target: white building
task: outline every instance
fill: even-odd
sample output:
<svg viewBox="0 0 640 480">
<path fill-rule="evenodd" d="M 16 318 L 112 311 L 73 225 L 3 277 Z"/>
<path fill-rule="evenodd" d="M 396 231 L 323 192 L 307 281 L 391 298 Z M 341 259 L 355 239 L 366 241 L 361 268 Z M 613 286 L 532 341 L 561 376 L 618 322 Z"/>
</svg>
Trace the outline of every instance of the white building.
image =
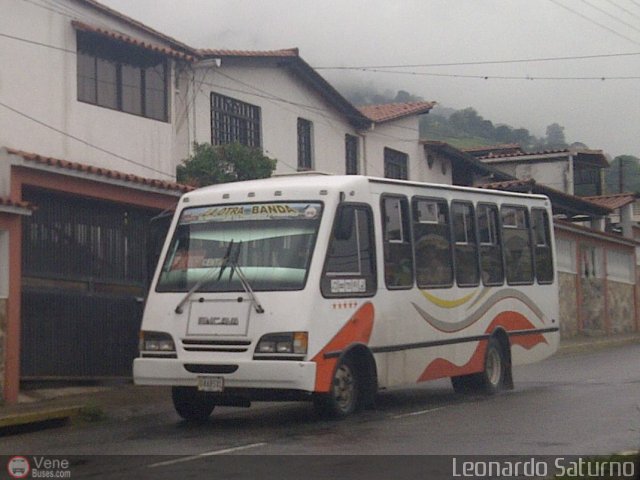
<svg viewBox="0 0 640 480">
<path fill-rule="evenodd" d="M 432 175 L 427 171 L 423 149 L 419 142 L 418 117 L 433 108 L 434 102 L 421 102 L 366 107 L 359 109 L 350 103 L 300 57 L 297 49 L 270 51 L 200 50 L 196 52 L 199 59 L 180 80 L 180 93 L 185 115 L 176 119 L 179 143 L 186 152 L 193 142 L 219 144 L 238 142 L 262 149 L 267 156 L 278 159 L 276 173 L 281 174 L 307 170 L 315 170 L 338 174 L 364 174 L 383 177 L 388 176 L 450 183 L 451 176 L 439 173 Z"/>
<path fill-rule="evenodd" d="M 429 169 L 419 141 L 418 116 L 428 112 L 434 104 L 426 102 L 359 109 L 352 105 L 301 58 L 296 49 L 267 52 L 197 50 L 91 0 L 62 0 L 44 3 L 19 0 L 0 0 L 0 118 L 0 396 L 9 403 L 17 400 L 20 379 L 59 377 L 127 376 L 131 359 L 136 351 L 138 325 L 148 266 L 153 263 L 145 243 L 150 219 L 173 205 L 186 187 L 173 183 L 177 164 L 188 156 L 193 142 L 223 143 L 237 141 L 259 147 L 268 155 L 278 160 L 277 173 L 316 169 L 333 173 L 357 173 L 451 183 L 451 168 Z"/>
</svg>

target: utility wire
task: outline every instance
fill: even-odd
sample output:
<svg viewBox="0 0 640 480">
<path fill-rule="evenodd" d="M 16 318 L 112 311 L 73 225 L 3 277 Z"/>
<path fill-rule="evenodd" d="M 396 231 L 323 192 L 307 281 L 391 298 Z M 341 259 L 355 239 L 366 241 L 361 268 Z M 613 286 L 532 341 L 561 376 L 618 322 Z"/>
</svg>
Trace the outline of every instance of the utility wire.
<svg viewBox="0 0 640 480">
<path fill-rule="evenodd" d="M 166 176 L 173 179 L 173 175 L 157 169 L 118 154 L 93 144 L 87 141 L 50 125 L 18 110 L 0 101 L 0 106 L 44 127 L 81 143 L 93 149 L 112 156 L 127 162 L 147 169 Z"/>
<path fill-rule="evenodd" d="M 640 76 L 600 76 L 580 77 L 576 76 L 572 77 L 546 76 L 517 76 L 495 75 L 479 75 L 457 74 L 442 73 L 422 72 L 410 72 L 394 70 L 375 69 L 371 68 L 367 69 L 359 69 L 364 72 L 391 74 L 434 77 L 457 78 L 492 80 L 520 80 L 531 81 L 535 80 L 556 81 L 594 81 L 617 80 L 639 80 Z"/>
<path fill-rule="evenodd" d="M 396 68 L 424 68 L 450 66 L 468 66 L 481 65 L 504 64 L 526 63 L 543 62 L 592 59 L 609 58 L 633 56 L 639 56 L 640 52 L 631 52 L 627 53 L 601 54 L 579 56 L 549 57 L 522 59 L 498 60 L 482 61 L 441 63 L 419 64 L 386 65 L 352 66 L 337 66 L 313 67 L 317 70 L 355 70 L 377 68 L 395 69 Z"/>
<path fill-rule="evenodd" d="M 627 22 L 605 10 L 597 6 L 592 4 L 587 0 L 582 0 L 583 3 L 587 5 L 593 9 L 598 11 L 620 23 L 640 33 L 640 29 L 634 25 Z"/>
<path fill-rule="evenodd" d="M 640 52 L 629 52 L 627 53 L 609 54 L 563 57 L 556 57 L 492 61 L 460 62 L 433 64 L 418 64 L 375 66 L 319 67 L 313 67 L 317 70 L 348 70 L 379 73 L 395 73 L 409 75 L 460 78 L 519 80 L 634 80 L 640 78 L 635 76 L 607 76 L 575 77 L 554 77 L 520 76 L 476 75 L 471 75 L 440 73 L 391 71 L 387 69 L 415 68 L 449 66 L 480 65 L 537 62 L 604 58 L 638 56 Z M 0 32 L 0 37 L 8 38 L 13 40 L 77 55 L 76 51 Z M 268 94 L 263 97 L 289 104 L 319 111 L 322 108 L 302 104 Z M 220 74 L 240 83 L 242 82 L 219 72 Z M 256 87 L 250 86 L 259 91 Z"/>
<path fill-rule="evenodd" d="M 77 54 L 76 51 L 44 43 L 32 40 L 3 33 L 0 32 L 0 37 L 8 38 L 10 39 L 27 43 L 34 45 L 61 51 L 66 53 Z"/>
<path fill-rule="evenodd" d="M 639 15 L 624 7 L 618 4 L 612 0 L 605 0 L 609 3 L 622 11 L 627 14 L 636 18 L 640 19 L 640 15 Z"/>
<path fill-rule="evenodd" d="M 557 0 L 549 0 L 549 1 L 562 8 L 602 28 L 617 36 L 625 39 L 637 45 L 640 45 L 640 42 L 637 41 L 627 36 L 622 34 L 611 28 L 594 20 L 587 16 L 571 8 L 564 5 Z"/>
</svg>

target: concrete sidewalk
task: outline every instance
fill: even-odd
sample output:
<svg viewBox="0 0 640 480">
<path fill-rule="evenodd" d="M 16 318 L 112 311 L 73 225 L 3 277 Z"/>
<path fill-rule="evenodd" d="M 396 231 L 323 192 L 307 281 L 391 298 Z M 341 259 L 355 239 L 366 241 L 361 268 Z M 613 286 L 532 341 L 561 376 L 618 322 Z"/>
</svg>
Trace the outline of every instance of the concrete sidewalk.
<svg viewBox="0 0 640 480">
<path fill-rule="evenodd" d="M 91 385 L 78 383 L 74 386 L 58 385 L 54 388 L 31 388 L 21 391 L 18 404 L 0 406 L 0 436 L 25 430 L 34 430 L 40 426 L 44 428 L 53 425 L 63 424 L 70 421 L 91 422 L 106 420 L 120 420 L 164 410 L 170 407 L 170 387 L 137 387 L 130 380 L 115 382 L 111 381 Z"/>
<path fill-rule="evenodd" d="M 161 411 L 171 408 L 170 387 L 140 387 L 133 385 L 131 381 L 112 381 L 92 385 L 60 386 L 53 388 L 39 388 L 23 390 L 20 395 L 19 402 L 13 405 L 0 406 L 0 436 L 27 429 L 32 430 L 70 421 L 91 422 L 105 419 L 120 420 Z M 567 355 L 635 343 L 640 343 L 640 333 L 597 338 L 585 337 L 562 341 L 557 355 Z"/>
</svg>

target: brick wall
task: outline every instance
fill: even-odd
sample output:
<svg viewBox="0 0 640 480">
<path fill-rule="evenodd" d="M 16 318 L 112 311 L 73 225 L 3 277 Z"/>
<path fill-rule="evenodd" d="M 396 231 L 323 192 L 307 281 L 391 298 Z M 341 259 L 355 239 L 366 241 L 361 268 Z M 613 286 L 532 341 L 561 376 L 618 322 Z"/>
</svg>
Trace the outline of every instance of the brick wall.
<svg viewBox="0 0 640 480">
<path fill-rule="evenodd" d="M 4 385 L 5 373 L 4 363 L 5 359 L 5 334 L 7 322 L 7 300 L 0 298 L 0 405 L 3 400 Z"/>
</svg>

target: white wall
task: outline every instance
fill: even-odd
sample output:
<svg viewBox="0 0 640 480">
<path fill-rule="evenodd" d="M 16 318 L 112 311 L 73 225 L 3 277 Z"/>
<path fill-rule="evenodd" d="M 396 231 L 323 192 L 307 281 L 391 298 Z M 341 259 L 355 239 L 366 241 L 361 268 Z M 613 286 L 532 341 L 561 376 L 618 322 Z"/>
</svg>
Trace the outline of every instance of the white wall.
<svg viewBox="0 0 640 480">
<path fill-rule="evenodd" d="M 451 167 L 448 161 L 443 171 L 439 162 L 430 169 L 427 163 L 423 146 L 419 142 L 419 116 L 412 116 L 376 125 L 372 130 L 366 132 L 366 146 L 367 174 L 373 176 L 384 177 L 384 149 L 389 148 L 408 154 L 408 160 L 409 180 L 451 184 Z"/>
<path fill-rule="evenodd" d="M 193 98 L 192 92 L 196 91 L 195 101 L 191 101 L 189 122 L 180 124 L 178 132 L 178 143 L 184 146 L 194 142 L 211 142 L 211 110 L 210 93 L 215 92 L 257 106 L 261 108 L 261 131 L 263 152 L 268 156 L 278 160 L 276 173 L 289 173 L 297 171 L 297 121 L 299 117 L 312 122 L 314 170 L 345 174 L 345 134 L 358 135 L 344 117 L 299 79 L 276 65 L 273 61 L 252 60 L 252 65 L 240 65 L 232 60 L 222 58 L 221 67 L 197 68 L 193 83 L 189 85 L 189 91 L 183 92 L 186 82 L 181 80 L 181 97 Z"/>
<path fill-rule="evenodd" d="M 188 120 L 178 116 L 176 123 L 178 134 L 176 145 L 180 146 L 176 162 L 188 157 L 189 146 L 194 142 L 211 142 L 211 109 L 210 94 L 213 92 L 261 107 L 262 146 L 265 154 L 278 160 L 276 173 L 289 173 L 297 171 L 297 119 L 300 117 L 313 122 L 314 169 L 336 174 L 344 174 L 346 170 L 345 134 L 359 137 L 359 157 L 360 173 L 384 177 L 384 147 L 391 148 L 408 154 L 410 180 L 451 183 L 451 166 L 443 174 L 440 168 L 428 169 L 424 155 L 423 147 L 419 143 L 418 117 L 414 116 L 376 125 L 373 129 L 359 132 L 339 113 L 316 92 L 273 60 L 265 59 L 235 60 L 222 58 L 220 67 L 209 61 L 195 69 L 195 75 L 187 71 L 180 81 L 180 92 L 177 99 L 178 109 L 189 114 Z"/>
<path fill-rule="evenodd" d="M 516 177 L 523 180 L 532 178 L 538 183 L 566 193 L 573 194 L 572 187 L 573 181 L 569 182 L 565 172 L 568 172 L 569 162 L 565 159 L 549 162 L 541 162 L 537 163 L 529 162 L 525 162 L 521 163 L 516 166 Z"/>
<path fill-rule="evenodd" d="M 570 160 L 568 157 L 557 159 L 540 161 L 522 160 L 517 160 L 505 162 L 485 160 L 485 162 L 504 172 L 514 176 L 521 180 L 526 180 L 533 179 L 538 183 L 569 194 L 573 194 L 573 173 L 570 168 Z"/>
<path fill-rule="evenodd" d="M 117 31 L 158 44 L 159 41 L 133 29 L 126 24 L 102 15 L 92 9 L 71 1 L 39 5 L 21 0 L 0 0 L 0 33 L 55 47 L 51 48 L 5 37 L 0 39 L 0 102 L 21 113 L 14 112 L 0 105 L 0 145 L 48 156 L 114 169 L 147 177 L 169 180 L 176 174 L 172 162 L 173 134 L 172 123 L 161 122 L 77 101 L 76 70 L 76 33 L 70 22 L 74 19 L 93 25 Z M 102 152 L 52 129 L 61 131 L 114 154 Z M 117 156 L 151 167 L 145 168 Z"/>
</svg>

